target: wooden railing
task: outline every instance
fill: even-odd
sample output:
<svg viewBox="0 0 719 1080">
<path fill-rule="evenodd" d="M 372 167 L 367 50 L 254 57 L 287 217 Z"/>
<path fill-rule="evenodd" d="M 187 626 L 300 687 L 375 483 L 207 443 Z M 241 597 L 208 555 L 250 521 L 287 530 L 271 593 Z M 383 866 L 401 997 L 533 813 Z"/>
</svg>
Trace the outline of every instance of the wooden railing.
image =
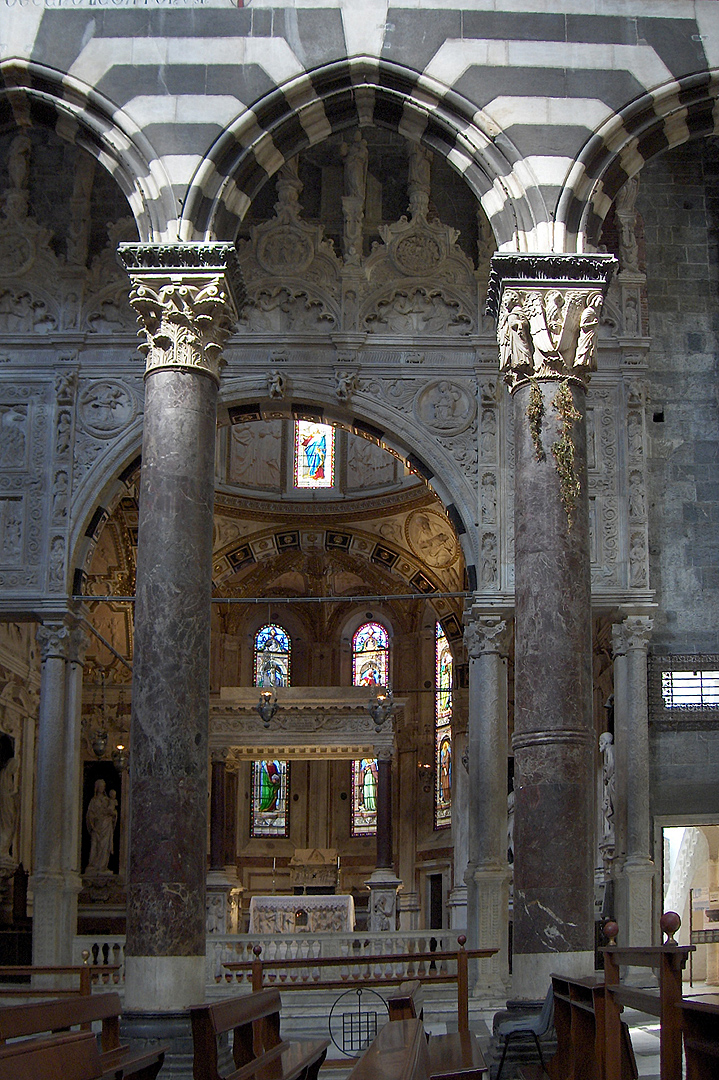
<svg viewBox="0 0 719 1080">
<path fill-rule="evenodd" d="M 660 1017 L 660 1080 L 682 1080 L 682 1014 L 679 1006 L 682 999 L 682 972 L 695 946 L 679 946 L 673 938 L 682 922 L 675 912 L 667 912 L 660 918 L 660 926 L 667 939 L 665 945 L 641 947 L 622 947 L 615 944 L 618 928 L 615 922 L 605 924 L 604 931 L 611 944 L 602 950 L 604 955 L 605 989 L 606 1080 L 623 1080 L 621 1014 L 624 1006 Z M 648 989 L 622 984 L 620 977 L 621 966 L 649 968 L 657 972 L 658 989 Z"/>
<path fill-rule="evenodd" d="M 343 989 L 355 985 L 374 987 L 380 985 L 396 985 L 407 980 L 417 980 L 429 984 L 457 982 L 458 1004 L 458 1030 L 468 1030 L 468 959 L 487 959 L 496 954 L 498 949 L 464 949 L 466 938 L 461 934 L 457 939 L 459 947 L 456 951 L 425 951 L 416 953 L 303 957 L 262 961 L 262 946 L 255 945 L 253 961 L 226 962 L 227 981 L 250 978 L 253 992 L 269 986 L 277 986 L 280 990 Z M 328 977 L 327 969 L 340 969 L 339 978 Z"/>
<path fill-rule="evenodd" d="M 69 995 L 76 995 L 90 996 L 93 985 L 110 983 L 119 981 L 119 965 L 90 965 L 86 962 L 81 965 L 69 965 L 65 966 L 5 965 L 0 966 L 0 998 L 11 996 L 34 997 Z M 75 986 L 58 985 L 65 981 L 65 977 L 78 976 L 78 982 Z M 13 980 L 11 984 L 6 983 L 9 978 Z"/>
</svg>

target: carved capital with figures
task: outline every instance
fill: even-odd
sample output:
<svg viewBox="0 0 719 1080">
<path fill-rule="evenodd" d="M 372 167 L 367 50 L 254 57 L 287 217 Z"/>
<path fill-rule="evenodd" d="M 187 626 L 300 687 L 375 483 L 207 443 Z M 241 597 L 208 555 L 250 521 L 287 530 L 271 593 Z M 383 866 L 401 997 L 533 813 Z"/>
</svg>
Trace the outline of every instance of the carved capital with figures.
<svg viewBox="0 0 719 1080">
<path fill-rule="evenodd" d="M 470 659 L 476 659 L 481 656 L 490 653 L 505 654 L 508 646 L 508 626 L 506 621 L 498 616 L 490 615 L 477 615 L 465 614 L 464 644 Z"/>
<path fill-rule="evenodd" d="M 219 383 L 223 347 L 236 322 L 245 293 L 235 246 L 228 243 L 195 243 L 162 245 L 122 243 L 119 248 L 119 257 L 131 280 L 129 301 L 137 316 L 140 334 L 146 339 L 139 347 L 146 357 L 146 375 L 163 368 L 190 370 L 207 374 Z"/>
<path fill-rule="evenodd" d="M 586 386 L 595 365 L 594 359 L 602 305 L 616 261 L 610 255 L 514 255 L 500 254 L 493 257 L 487 309 L 497 320 L 497 336 L 500 353 L 500 368 L 511 391 L 533 379 L 574 379 Z"/>
</svg>

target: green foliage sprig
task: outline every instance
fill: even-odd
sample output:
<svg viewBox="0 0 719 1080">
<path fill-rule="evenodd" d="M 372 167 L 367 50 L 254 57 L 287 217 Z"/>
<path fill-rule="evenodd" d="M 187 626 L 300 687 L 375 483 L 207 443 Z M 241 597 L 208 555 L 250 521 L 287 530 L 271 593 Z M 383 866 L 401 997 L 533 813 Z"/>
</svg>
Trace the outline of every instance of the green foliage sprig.
<svg viewBox="0 0 719 1080">
<path fill-rule="evenodd" d="M 552 448 L 560 483 L 560 498 L 568 519 L 568 528 L 572 527 L 574 510 L 580 494 L 580 481 L 575 472 L 575 448 L 572 436 L 573 422 L 581 419 L 581 415 L 575 408 L 571 391 L 567 382 L 563 382 L 551 403 L 562 419 L 559 439 L 553 443 Z"/>
<path fill-rule="evenodd" d="M 544 408 L 543 397 L 540 387 L 535 381 L 531 381 L 529 402 L 526 412 L 529 423 L 530 431 L 535 451 L 536 461 L 544 461 L 546 456 L 541 437 Z"/>
</svg>

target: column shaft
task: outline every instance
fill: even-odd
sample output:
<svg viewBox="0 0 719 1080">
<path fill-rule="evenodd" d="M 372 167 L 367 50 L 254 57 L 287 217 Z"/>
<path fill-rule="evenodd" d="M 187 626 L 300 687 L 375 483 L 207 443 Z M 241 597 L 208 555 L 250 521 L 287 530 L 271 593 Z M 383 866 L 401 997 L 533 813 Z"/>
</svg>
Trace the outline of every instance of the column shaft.
<svg viewBox="0 0 719 1080">
<path fill-rule="evenodd" d="M 224 761 L 213 760 L 211 764 L 210 837 L 210 871 L 223 870 L 226 863 L 226 767 Z"/>
<path fill-rule="evenodd" d="M 378 869 L 391 869 L 393 865 L 392 816 L 392 790 L 391 786 L 392 770 L 392 761 L 390 756 L 379 756 L 378 761 L 377 811 L 377 860 L 376 865 Z"/>
<path fill-rule="evenodd" d="M 518 387 L 514 392 L 516 460 L 515 485 L 515 771 L 514 950 L 528 991 L 535 997 L 557 960 L 546 954 L 585 954 L 579 965 L 588 966 L 593 950 L 594 744 L 592 710 L 592 642 L 586 465 L 585 391 L 576 384 L 566 383 L 576 417 L 572 422 L 575 479 L 580 486 L 570 524 L 560 493 L 560 481 L 551 447 L 560 440 L 563 419 L 554 403 L 560 385 L 556 380 Z M 535 386 L 542 396 L 542 442 L 546 448 L 544 460 L 539 458 L 527 418 Z"/>
</svg>

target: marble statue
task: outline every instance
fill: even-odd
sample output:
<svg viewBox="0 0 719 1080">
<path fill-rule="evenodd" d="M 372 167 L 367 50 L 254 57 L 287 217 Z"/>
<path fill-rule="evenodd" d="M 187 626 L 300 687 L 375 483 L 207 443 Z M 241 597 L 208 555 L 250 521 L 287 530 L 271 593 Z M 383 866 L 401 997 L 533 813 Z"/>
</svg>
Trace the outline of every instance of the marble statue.
<svg viewBox="0 0 719 1080">
<path fill-rule="evenodd" d="M 118 802 L 115 791 L 111 790 L 108 796 L 104 779 L 98 779 L 95 784 L 93 796 L 90 801 L 86 814 L 86 822 L 91 840 L 90 852 L 85 873 L 108 873 L 109 858 L 114 849 L 114 832 L 117 819 Z"/>
<path fill-rule="evenodd" d="M 599 738 L 599 749 L 603 759 L 602 770 L 602 837 L 604 841 L 614 840 L 615 759 L 615 748 L 613 742 L 613 735 L 609 732 L 603 732 Z"/>
</svg>

